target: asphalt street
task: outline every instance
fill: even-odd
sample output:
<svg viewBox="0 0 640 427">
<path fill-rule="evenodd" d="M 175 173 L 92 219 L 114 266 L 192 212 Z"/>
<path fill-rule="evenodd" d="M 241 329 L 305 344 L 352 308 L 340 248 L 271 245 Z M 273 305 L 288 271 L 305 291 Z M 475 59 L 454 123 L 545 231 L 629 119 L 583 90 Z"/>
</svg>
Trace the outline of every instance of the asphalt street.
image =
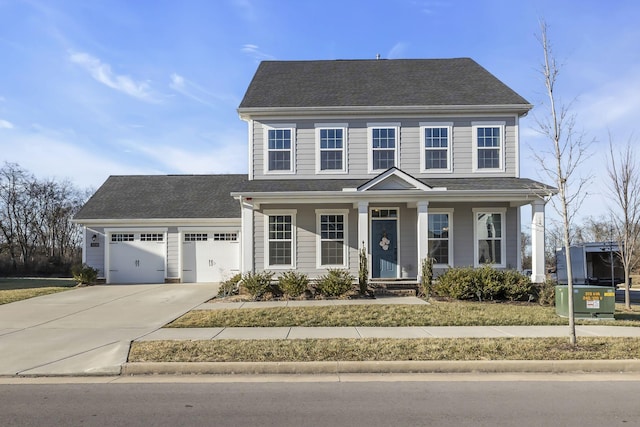
<svg viewBox="0 0 640 427">
<path fill-rule="evenodd" d="M 573 377 L 549 379 L 528 377 L 506 381 L 471 378 L 467 380 L 449 381 L 298 382 L 196 383 L 136 383 L 32 385 L 16 384 L 0 386 L 0 409 L 4 426 L 63 425 L 103 426 L 108 425 L 145 426 L 187 426 L 204 425 L 227 426 L 387 426 L 593 426 L 640 426 L 640 407 L 634 397 L 640 394 L 640 380 L 624 381 L 624 377 L 599 381 L 577 380 Z"/>
</svg>

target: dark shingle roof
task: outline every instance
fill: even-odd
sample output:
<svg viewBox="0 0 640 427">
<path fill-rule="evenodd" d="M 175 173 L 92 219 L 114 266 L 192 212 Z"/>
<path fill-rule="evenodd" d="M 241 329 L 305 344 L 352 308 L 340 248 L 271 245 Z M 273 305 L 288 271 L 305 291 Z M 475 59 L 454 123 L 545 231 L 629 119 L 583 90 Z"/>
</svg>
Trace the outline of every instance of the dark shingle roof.
<svg viewBox="0 0 640 427">
<path fill-rule="evenodd" d="M 240 105 L 240 111 L 245 108 L 300 107 L 432 106 L 444 106 L 507 105 L 522 104 L 527 110 L 530 106 L 527 101 L 470 58 L 450 59 L 345 60 L 303 61 L 265 61 L 260 64 Z"/>
<path fill-rule="evenodd" d="M 153 176 L 111 176 L 107 180 L 75 216 L 75 220 L 92 219 L 158 219 L 181 218 L 240 218 L 240 204 L 229 195 L 232 189 L 240 187 L 247 181 L 247 175 L 155 175 Z"/>
<path fill-rule="evenodd" d="M 154 175 L 152 176 L 111 176 L 107 180 L 75 216 L 75 220 L 116 219 L 176 219 L 199 218 L 240 218 L 240 203 L 232 198 L 231 193 L 292 192 L 341 191 L 345 188 L 356 188 L 368 182 L 368 179 L 326 179 L 248 180 L 246 175 Z M 553 189 L 530 179 L 529 178 L 432 178 L 419 180 L 432 187 L 443 187 L 450 191 L 477 190 L 530 190 Z"/>
</svg>

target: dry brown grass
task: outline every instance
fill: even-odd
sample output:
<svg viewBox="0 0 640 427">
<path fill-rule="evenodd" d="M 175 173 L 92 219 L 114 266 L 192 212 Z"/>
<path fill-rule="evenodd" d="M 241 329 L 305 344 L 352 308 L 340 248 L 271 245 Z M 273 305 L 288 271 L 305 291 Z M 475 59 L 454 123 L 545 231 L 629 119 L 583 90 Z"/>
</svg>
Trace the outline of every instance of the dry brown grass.
<svg viewBox="0 0 640 427">
<path fill-rule="evenodd" d="M 456 360 L 574 360 L 635 359 L 640 355 L 640 339 L 631 338 L 588 337 L 579 339 L 576 347 L 570 346 L 566 338 L 501 338 L 495 339 L 475 338 L 453 339 L 330 339 L 266 340 L 153 341 L 133 343 L 129 357 L 129 362 L 271 362 L 294 361 L 300 362 L 319 361 Z"/>
<path fill-rule="evenodd" d="M 75 286 L 75 282 L 70 279 L 46 279 L 2 278 L 0 281 L 0 305 L 22 300 L 67 290 Z"/>
</svg>

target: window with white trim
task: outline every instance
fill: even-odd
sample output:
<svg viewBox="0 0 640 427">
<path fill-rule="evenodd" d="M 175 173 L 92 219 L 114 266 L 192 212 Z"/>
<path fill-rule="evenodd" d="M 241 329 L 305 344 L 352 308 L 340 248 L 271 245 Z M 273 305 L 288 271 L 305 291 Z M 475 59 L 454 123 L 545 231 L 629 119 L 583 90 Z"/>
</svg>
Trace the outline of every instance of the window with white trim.
<svg viewBox="0 0 640 427">
<path fill-rule="evenodd" d="M 185 233 L 184 236 L 184 242 L 204 241 L 208 241 L 208 233 Z"/>
<path fill-rule="evenodd" d="M 449 123 L 445 124 L 421 124 L 422 153 L 421 158 L 422 172 L 446 172 L 451 171 L 451 144 L 452 124 Z"/>
<path fill-rule="evenodd" d="M 317 260 L 318 267 L 347 267 L 347 261 L 348 252 L 347 241 L 347 219 L 348 211 L 333 211 L 316 211 L 317 219 L 317 234 L 318 244 L 317 251 L 318 255 Z"/>
<path fill-rule="evenodd" d="M 496 211 L 490 210 L 484 211 L 474 210 L 475 252 L 475 265 L 493 264 L 501 268 L 505 266 L 506 249 L 505 244 L 506 209 Z"/>
<path fill-rule="evenodd" d="M 369 125 L 369 170 L 372 172 L 379 171 L 383 171 L 398 165 L 399 139 L 400 130 L 398 125 L 382 125 Z"/>
<path fill-rule="evenodd" d="M 437 212 L 428 214 L 428 249 L 429 257 L 435 259 L 434 264 L 443 265 L 452 265 L 452 249 L 451 238 L 452 216 L 450 212 Z"/>
<path fill-rule="evenodd" d="M 160 233 L 142 233 L 140 236 L 140 240 L 143 241 L 149 241 L 160 242 L 164 241 L 164 234 Z"/>
<path fill-rule="evenodd" d="M 497 123 L 484 123 L 478 122 L 473 124 L 474 152 L 474 170 L 503 170 L 504 144 L 504 140 L 505 126 L 503 122 Z"/>
<path fill-rule="evenodd" d="M 317 172 L 324 173 L 346 172 L 346 144 L 347 132 L 346 125 L 316 125 L 317 157 L 316 166 Z"/>
<path fill-rule="evenodd" d="M 266 227 L 266 242 L 267 250 L 265 263 L 266 267 L 276 267 L 290 268 L 294 267 L 295 217 L 294 212 L 274 212 L 265 215 Z"/>
<path fill-rule="evenodd" d="M 115 233 L 111 235 L 111 242 L 117 242 L 134 241 L 134 234 L 130 233 Z"/>
<path fill-rule="evenodd" d="M 283 125 L 276 127 L 265 126 L 265 172 L 294 172 L 294 166 L 295 126 Z"/>
<path fill-rule="evenodd" d="M 215 241 L 237 241 L 238 239 L 238 234 L 236 233 L 213 233 L 211 238 Z"/>
</svg>

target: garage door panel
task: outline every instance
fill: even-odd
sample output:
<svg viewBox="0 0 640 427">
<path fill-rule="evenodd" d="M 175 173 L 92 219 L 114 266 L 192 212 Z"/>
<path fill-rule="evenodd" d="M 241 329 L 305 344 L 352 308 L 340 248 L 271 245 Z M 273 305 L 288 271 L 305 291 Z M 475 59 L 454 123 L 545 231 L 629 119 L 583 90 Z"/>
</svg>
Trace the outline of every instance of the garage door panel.
<svg viewBox="0 0 640 427">
<path fill-rule="evenodd" d="M 166 246 L 164 241 L 141 241 L 138 234 L 133 241 L 122 241 L 110 242 L 109 251 L 110 251 L 109 268 L 110 276 L 109 283 L 163 283 L 165 276 L 165 258 Z"/>
<path fill-rule="evenodd" d="M 225 280 L 239 271 L 240 247 L 237 237 L 237 233 L 190 233 L 185 235 L 185 240 L 190 239 L 194 239 L 194 241 L 183 241 L 183 282 L 219 282 Z"/>
</svg>

